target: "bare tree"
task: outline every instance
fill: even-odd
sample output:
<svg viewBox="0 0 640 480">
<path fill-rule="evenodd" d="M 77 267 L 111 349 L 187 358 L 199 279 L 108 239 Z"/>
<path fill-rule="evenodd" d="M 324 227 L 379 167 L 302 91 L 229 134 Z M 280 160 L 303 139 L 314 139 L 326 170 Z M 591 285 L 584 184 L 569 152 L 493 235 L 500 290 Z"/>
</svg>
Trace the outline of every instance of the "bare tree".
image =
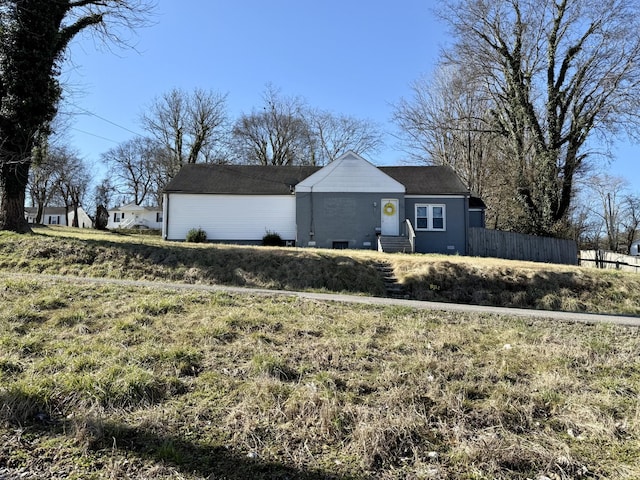
<svg viewBox="0 0 640 480">
<path fill-rule="evenodd" d="M 514 190 L 525 216 L 522 230 L 538 234 L 562 234 L 573 197 L 575 179 L 583 170 L 588 159 L 587 140 L 597 132 L 618 133 L 619 129 L 637 126 L 640 97 L 640 40 L 639 31 L 640 5 L 634 0 L 603 0 L 596 2 L 572 0 L 451 0 L 444 3 L 443 17 L 450 23 L 456 42 L 445 59 L 452 64 L 466 67 L 485 85 L 495 106 L 492 112 L 494 124 L 505 141 L 505 156 L 512 159 L 507 167 L 517 173 Z"/>
<path fill-rule="evenodd" d="M 487 225 L 497 229 L 518 231 L 522 223 L 522 209 L 514 200 L 513 186 L 516 178 L 513 169 L 505 168 L 510 162 L 510 154 L 502 147 L 504 143 L 491 120 L 494 103 L 484 84 L 463 66 L 441 64 L 431 77 L 424 76 L 411 84 L 412 96 L 397 103 L 394 112 L 394 120 L 400 128 L 400 140 L 413 160 L 423 163 L 450 166 L 474 194 L 482 197 L 487 206 L 486 217 Z"/>
<path fill-rule="evenodd" d="M 430 164 L 451 166 L 474 194 L 488 198 L 490 182 L 501 183 L 495 176 L 499 171 L 495 164 L 500 151 L 496 147 L 496 132 L 491 128 L 490 113 L 493 107 L 493 103 L 481 84 L 473 79 L 466 70 L 451 66 L 441 65 L 432 78 L 424 77 L 412 83 L 412 99 L 401 99 L 395 108 L 394 119 L 402 131 L 401 138 L 413 159 Z"/>
<path fill-rule="evenodd" d="M 41 223 L 43 212 L 55 193 L 55 187 L 56 175 L 59 168 L 55 161 L 59 156 L 55 154 L 50 155 L 50 148 L 45 145 L 40 147 L 34 155 L 38 157 L 38 161 L 34 163 L 29 173 L 29 178 L 28 191 L 31 198 L 32 205 L 36 207 L 36 223 Z"/>
<path fill-rule="evenodd" d="M 264 104 L 261 109 L 255 109 L 249 114 L 241 115 L 234 125 L 232 133 L 234 156 L 238 162 L 265 165 L 324 165 L 334 160 L 348 150 L 352 150 L 359 154 L 374 154 L 382 145 L 382 134 L 377 126 L 373 122 L 309 107 L 305 100 L 300 97 L 284 96 L 274 85 L 268 84 L 263 95 Z"/>
<path fill-rule="evenodd" d="M 624 208 L 623 201 L 626 196 L 629 184 L 624 178 L 601 173 L 600 175 L 593 175 L 588 178 L 586 183 L 591 201 L 590 209 L 593 216 L 598 219 L 603 226 L 607 239 L 607 248 L 611 251 L 618 252 L 622 241 L 622 233 L 621 229 L 624 213 Z"/>
<path fill-rule="evenodd" d="M 183 164 L 191 163 L 215 161 L 218 157 L 228 131 L 228 119 L 226 103 L 227 96 L 211 91 L 196 89 L 190 93 L 176 88 L 155 99 L 151 105 L 141 118 L 143 127 L 158 143 L 167 154 L 167 175 L 171 179 Z"/>
<path fill-rule="evenodd" d="M 592 211 L 591 206 L 585 203 L 578 202 L 572 206 L 569 223 L 571 230 L 571 234 L 568 238 L 573 239 L 577 244 L 579 249 L 590 249 L 597 250 L 601 248 L 601 243 L 603 235 L 603 222 L 598 218 L 594 218 Z"/>
<path fill-rule="evenodd" d="M 624 231 L 624 238 L 628 254 L 632 243 L 637 239 L 638 231 L 640 227 L 640 196 L 636 194 L 626 194 L 622 200 L 623 206 L 623 212 L 624 212 L 621 224 Z"/>
<path fill-rule="evenodd" d="M 69 43 L 79 32 L 91 29 L 100 33 L 105 38 L 117 41 L 121 40 L 112 32 L 138 26 L 151 6 L 151 0 L 4 0 L 0 5 L 0 229 L 21 232 L 31 232 L 23 212 L 33 148 L 37 141 L 48 133 L 50 121 L 54 118 L 62 89 L 58 80 L 60 64 Z M 108 26 L 117 28 L 109 31 Z"/>
<path fill-rule="evenodd" d="M 76 152 L 68 148 L 58 148 L 55 153 L 56 158 L 55 163 L 58 167 L 55 173 L 55 187 L 59 196 L 66 210 L 66 215 L 68 219 L 71 209 L 74 213 L 72 227 L 79 227 L 78 220 L 79 216 L 78 211 L 83 202 L 85 195 L 88 190 L 91 180 L 91 176 L 88 170 L 86 163 L 80 158 Z"/>
<path fill-rule="evenodd" d="M 28 192 L 32 206 L 36 206 L 36 224 L 41 222 L 44 209 L 58 192 L 56 190 L 56 180 L 64 166 L 60 164 L 60 159 L 64 158 L 69 149 L 67 146 L 68 142 L 67 133 L 69 127 L 68 118 L 59 112 L 52 121 L 49 129 L 40 131 L 32 151 L 32 164 L 29 174 Z"/>
<path fill-rule="evenodd" d="M 309 109 L 303 114 L 308 126 L 310 137 L 309 149 L 313 151 L 309 163 L 316 165 L 324 165 L 331 162 L 349 150 L 361 155 L 373 154 L 377 152 L 382 144 L 382 134 L 377 126 L 373 122 L 346 115 L 337 115 L 327 111 Z"/>
<path fill-rule="evenodd" d="M 131 198 L 136 205 L 140 205 L 151 197 L 155 197 L 158 190 L 155 171 L 158 167 L 158 148 L 152 140 L 139 137 L 122 143 L 102 154 L 102 161 L 108 168 L 110 186 L 118 193 Z"/>
<path fill-rule="evenodd" d="M 287 165 L 314 164 L 310 147 L 312 136 L 304 116 L 306 105 L 300 97 L 285 97 L 280 94 L 279 90 L 268 84 L 263 95 L 264 104 L 261 110 L 253 110 L 251 114 L 243 115 L 236 121 L 232 131 L 232 135 L 236 155 L 242 163 L 269 165 Z"/>
</svg>

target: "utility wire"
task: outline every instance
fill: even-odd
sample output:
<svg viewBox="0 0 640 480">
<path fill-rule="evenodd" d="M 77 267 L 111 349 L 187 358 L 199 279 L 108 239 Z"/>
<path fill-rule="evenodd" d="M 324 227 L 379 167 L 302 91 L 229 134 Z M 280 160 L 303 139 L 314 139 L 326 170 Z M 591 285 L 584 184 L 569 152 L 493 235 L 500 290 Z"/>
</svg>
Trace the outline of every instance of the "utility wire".
<svg viewBox="0 0 640 480">
<path fill-rule="evenodd" d="M 95 134 L 86 131 L 73 127 L 71 129 L 78 132 L 95 137 L 103 140 L 117 144 L 121 142 L 116 141 L 112 139 L 108 138 Z"/>
<path fill-rule="evenodd" d="M 97 118 L 105 122 L 115 126 L 135 135 L 139 137 L 144 137 L 141 134 L 121 125 L 103 117 L 82 107 L 78 105 L 73 103 L 68 103 L 72 106 L 78 109 L 86 114 Z"/>
</svg>

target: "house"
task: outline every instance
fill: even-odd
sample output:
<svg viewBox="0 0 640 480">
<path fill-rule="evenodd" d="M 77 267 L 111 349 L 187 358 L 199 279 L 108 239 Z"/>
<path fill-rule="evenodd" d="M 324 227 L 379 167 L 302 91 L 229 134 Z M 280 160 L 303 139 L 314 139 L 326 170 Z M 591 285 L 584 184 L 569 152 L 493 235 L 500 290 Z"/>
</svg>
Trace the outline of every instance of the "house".
<svg viewBox="0 0 640 480">
<path fill-rule="evenodd" d="M 162 226 L 163 213 L 160 207 L 141 206 L 134 203 L 130 203 L 109 210 L 109 220 L 107 225 L 107 229 L 118 229 L 116 228 L 131 229 L 139 228 L 146 229 L 161 230 Z"/>
<path fill-rule="evenodd" d="M 640 240 L 635 240 L 635 241 L 631 243 L 629 250 L 629 255 L 635 256 L 639 256 L 640 254 Z"/>
<path fill-rule="evenodd" d="M 92 228 L 94 224 L 92 220 L 84 210 L 82 207 L 78 207 L 78 228 Z M 75 213 L 73 208 L 70 208 L 68 216 L 68 224 L 73 225 Z"/>
<path fill-rule="evenodd" d="M 64 226 L 68 225 L 66 214 L 66 209 L 63 207 L 45 207 L 39 224 L 48 225 L 60 225 Z M 36 224 L 37 209 L 36 207 L 25 207 L 25 216 L 29 224 Z"/>
<path fill-rule="evenodd" d="M 66 207 L 45 207 L 42 216 L 40 223 L 44 225 L 56 225 L 67 226 L 73 224 L 73 219 L 75 214 L 73 208 L 69 208 L 68 213 Z M 92 228 L 93 222 L 84 210 L 80 207 L 78 207 L 78 226 L 81 228 Z M 36 224 L 37 208 L 35 207 L 25 207 L 25 216 L 29 224 Z"/>
<path fill-rule="evenodd" d="M 324 167 L 191 164 L 183 167 L 165 189 L 163 204 L 163 237 L 167 240 L 184 240 L 188 231 L 193 228 L 203 228 L 209 241 L 249 244 L 260 244 L 266 233 L 277 233 L 286 243 L 302 247 L 376 249 L 386 251 L 413 251 L 427 253 L 466 253 L 469 224 L 484 226 L 484 213 L 481 201 L 472 202 L 471 194 L 451 168 L 440 166 L 416 166 L 376 167 L 355 153 L 349 152 Z"/>
</svg>

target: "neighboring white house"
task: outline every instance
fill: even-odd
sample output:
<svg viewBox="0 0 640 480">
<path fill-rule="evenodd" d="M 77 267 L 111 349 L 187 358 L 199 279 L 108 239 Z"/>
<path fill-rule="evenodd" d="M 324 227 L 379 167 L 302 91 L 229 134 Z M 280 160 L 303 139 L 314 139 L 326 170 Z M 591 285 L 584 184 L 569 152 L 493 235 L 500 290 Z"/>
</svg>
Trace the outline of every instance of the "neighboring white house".
<svg viewBox="0 0 640 480">
<path fill-rule="evenodd" d="M 640 254 L 640 240 L 635 240 L 631 245 L 629 254 L 635 256 L 639 256 Z"/>
<path fill-rule="evenodd" d="M 162 230 L 163 213 L 161 207 L 152 207 L 136 205 L 135 203 L 130 203 L 109 210 L 109 221 L 107 225 L 107 229 L 125 228 L 123 229 L 136 228 Z"/>
<path fill-rule="evenodd" d="M 65 207 L 45 207 L 40 223 L 44 225 L 56 225 L 67 226 L 73 224 L 74 213 L 73 209 L 69 209 L 68 218 Z M 90 218 L 80 206 L 78 209 L 78 226 L 81 228 L 92 228 L 93 224 Z M 28 223 L 32 224 L 36 223 L 37 207 L 25 207 L 25 217 Z"/>
</svg>

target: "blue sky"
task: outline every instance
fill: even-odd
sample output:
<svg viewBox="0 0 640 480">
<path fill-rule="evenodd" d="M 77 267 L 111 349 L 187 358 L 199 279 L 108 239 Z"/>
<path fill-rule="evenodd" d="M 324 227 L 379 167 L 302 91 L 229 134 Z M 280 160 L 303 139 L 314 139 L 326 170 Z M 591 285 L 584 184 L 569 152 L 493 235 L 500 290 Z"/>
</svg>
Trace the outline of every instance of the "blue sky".
<svg viewBox="0 0 640 480">
<path fill-rule="evenodd" d="M 431 0 L 370 0 L 366 2 L 351 0 L 324 0 L 315 2 L 299 0 L 158 0 L 158 7 L 151 26 L 138 30 L 133 39 L 136 49 L 109 49 L 99 45 L 89 36 L 82 35 L 72 43 L 63 77 L 68 88 L 66 109 L 76 112 L 70 131 L 71 142 L 89 162 L 98 162 L 101 153 L 141 132 L 139 116 L 153 99 L 175 87 L 189 91 L 197 87 L 228 94 L 227 106 L 232 119 L 261 105 L 266 84 L 271 83 L 287 96 L 301 96 L 310 106 L 377 122 L 387 134 L 384 149 L 371 161 L 380 165 L 401 163 L 407 156 L 398 148 L 391 119 L 394 104 L 402 97 L 410 97 L 410 84 L 421 75 L 432 71 L 441 47 L 446 43 L 446 27 L 436 19 L 431 9 L 434 4 Z M 631 182 L 634 190 L 640 190 L 640 175 L 633 166 L 638 148 L 624 144 L 611 168 L 611 173 L 624 176 Z"/>
</svg>

